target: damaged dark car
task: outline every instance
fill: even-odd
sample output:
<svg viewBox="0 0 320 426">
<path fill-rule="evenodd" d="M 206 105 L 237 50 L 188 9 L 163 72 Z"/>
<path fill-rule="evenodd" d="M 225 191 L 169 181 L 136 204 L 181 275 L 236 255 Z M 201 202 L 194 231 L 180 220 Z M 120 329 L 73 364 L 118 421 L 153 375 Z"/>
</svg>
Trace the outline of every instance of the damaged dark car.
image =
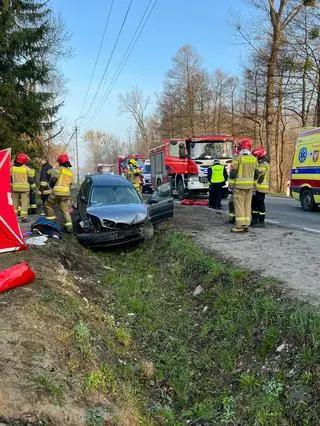
<svg viewBox="0 0 320 426">
<path fill-rule="evenodd" d="M 102 175 L 92 175 L 86 177 L 79 190 L 73 214 L 74 230 L 76 236 L 81 243 L 88 247 L 107 247 L 114 246 L 151 239 L 154 234 L 154 225 L 172 217 L 174 204 L 169 184 L 161 185 L 144 203 L 131 183 L 122 176 Z"/>
</svg>

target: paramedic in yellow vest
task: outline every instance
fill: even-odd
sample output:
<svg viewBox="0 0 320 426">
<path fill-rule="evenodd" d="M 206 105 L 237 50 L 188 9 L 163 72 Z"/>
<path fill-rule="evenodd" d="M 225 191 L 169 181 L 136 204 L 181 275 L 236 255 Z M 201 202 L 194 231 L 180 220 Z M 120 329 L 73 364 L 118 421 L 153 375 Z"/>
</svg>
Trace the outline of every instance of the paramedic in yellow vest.
<svg viewBox="0 0 320 426">
<path fill-rule="evenodd" d="M 141 172 L 139 168 L 137 167 L 136 160 L 134 159 L 130 159 L 129 162 L 129 166 L 127 174 L 127 178 L 133 185 L 138 192 L 142 192 Z"/>
<path fill-rule="evenodd" d="M 211 167 L 208 168 L 209 195 L 209 207 L 215 209 L 221 209 L 222 207 L 221 203 L 223 187 L 225 183 L 228 179 L 228 174 L 226 168 L 220 164 L 220 160 L 216 159 Z"/>
<path fill-rule="evenodd" d="M 257 158 L 251 154 L 252 143 L 250 139 L 243 139 L 240 145 L 240 152 L 238 158 L 232 161 L 229 182 L 233 189 L 235 212 L 235 217 L 236 225 L 232 228 L 232 232 L 240 233 L 241 232 L 248 232 L 251 221 L 251 207 L 253 190 L 258 171 L 258 167 Z"/>
<path fill-rule="evenodd" d="M 253 150 L 252 153 L 258 160 L 258 168 L 259 174 L 257 178 L 255 192 L 252 199 L 252 219 L 251 226 L 256 227 L 265 227 L 265 218 L 266 214 L 265 203 L 265 196 L 269 191 L 270 166 L 268 160 L 267 156 L 267 152 L 262 146 Z"/>
<path fill-rule="evenodd" d="M 20 213 L 20 217 L 22 222 L 29 222 L 28 215 L 29 203 L 30 189 L 35 187 L 35 183 L 32 174 L 31 169 L 26 165 L 31 161 L 29 157 L 23 153 L 17 154 L 17 156 L 11 169 L 11 182 L 12 196 L 15 212 L 18 213 L 19 206 L 21 208 Z"/>
<path fill-rule="evenodd" d="M 68 155 L 64 153 L 64 154 L 59 155 L 57 161 L 59 165 L 59 169 L 51 169 L 49 185 L 52 189 L 52 192 L 49 196 L 47 203 L 46 202 L 47 219 L 51 220 L 55 220 L 56 218 L 54 210 L 54 206 L 58 205 L 62 212 L 64 217 L 64 222 L 65 228 L 67 232 L 72 232 L 72 221 L 69 209 L 71 205 L 71 187 L 73 180 L 73 172 L 69 169 L 72 167 L 70 163 Z"/>
</svg>

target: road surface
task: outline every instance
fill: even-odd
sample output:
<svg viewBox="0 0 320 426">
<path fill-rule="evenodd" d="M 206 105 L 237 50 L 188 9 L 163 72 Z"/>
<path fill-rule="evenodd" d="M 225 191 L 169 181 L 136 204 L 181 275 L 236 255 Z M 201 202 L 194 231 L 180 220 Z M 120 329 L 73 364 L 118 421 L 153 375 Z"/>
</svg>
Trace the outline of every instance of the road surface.
<svg viewBox="0 0 320 426">
<path fill-rule="evenodd" d="M 299 209 L 299 203 L 295 204 L 291 199 L 279 199 L 269 198 L 267 201 L 270 215 L 279 225 L 268 223 L 266 228 L 251 228 L 248 233 L 240 234 L 230 233 L 231 225 L 225 223 L 225 218 L 222 212 L 199 206 L 181 206 L 178 201 L 175 206 L 174 221 L 179 230 L 191 236 L 206 252 L 210 252 L 214 255 L 232 261 L 237 265 L 256 272 L 262 276 L 271 278 L 271 281 L 282 282 L 285 286 L 285 292 L 312 303 L 320 304 L 320 271 L 318 259 L 318 254 L 320 250 L 319 226 L 320 220 L 320 213 L 308 213 Z M 311 227 L 315 232 L 305 232 L 306 227 Z M 225 207 L 224 212 L 228 212 Z"/>
<path fill-rule="evenodd" d="M 287 226 L 291 226 L 299 228 L 306 228 L 306 230 L 312 230 L 320 233 L 320 210 L 312 212 L 307 212 L 302 209 L 300 202 L 288 197 L 287 198 L 273 197 L 268 197 L 266 201 L 267 217 L 270 223 L 273 223 Z"/>
</svg>

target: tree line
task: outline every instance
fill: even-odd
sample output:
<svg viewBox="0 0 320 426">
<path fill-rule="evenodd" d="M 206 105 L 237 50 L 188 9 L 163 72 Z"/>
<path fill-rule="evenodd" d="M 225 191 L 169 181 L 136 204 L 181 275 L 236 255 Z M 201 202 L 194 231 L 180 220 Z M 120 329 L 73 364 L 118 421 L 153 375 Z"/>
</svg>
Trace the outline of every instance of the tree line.
<svg viewBox="0 0 320 426">
<path fill-rule="evenodd" d="M 233 32 L 247 44 L 249 53 L 238 76 L 228 73 L 221 69 L 209 70 L 204 67 L 202 58 L 191 45 L 182 46 L 173 57 L 171 68 L 167 71 L 161 93 L 155 95 L 156 106 L 155 110 L 150 110 L 151 98 L 143 94 L 143 90 L 137 87 L 119 96 L 120 112 L 131 116 L 135 124 L 135 128 L 126 145 L 122 145 L 122 149 L 133 152 L 141 152 L 148 156 L 150 148 L 160 144 L 163 138 L 175 138 L 186 137 L 197 134 L 226 133 L 241 137 L 245 136 L 252 137 L 256 146 L 261 145 L 267 148 L 270 157 L 272 170 L 272 190 L 281 192 L 285 187 L 290 174 L 292 153 L 299 129 L 308 126 L 320 126 L 320 14 L 317 0 L 248 0 L 250 24 L 234 13 L 230 20 Z"/>
<path fill-rule="evenodd" d="M 57 114 L 63 103 L 64 87 L 63 77 L 58 68 L 58 59 L 69 57 L 70 51 L 64 46 L 69 36 L 60 17 L 55 15 L 49 6 L 47 0 L 40 1 L 32 0 L 1 0 L 0 5 L 0 149 L 11 147 L 14 153 L 23 150 L 32 156 L 41 155 L 49 156 L 52 147 L 51 138 L 60 132 L 58 123 Z"/>
</svg>

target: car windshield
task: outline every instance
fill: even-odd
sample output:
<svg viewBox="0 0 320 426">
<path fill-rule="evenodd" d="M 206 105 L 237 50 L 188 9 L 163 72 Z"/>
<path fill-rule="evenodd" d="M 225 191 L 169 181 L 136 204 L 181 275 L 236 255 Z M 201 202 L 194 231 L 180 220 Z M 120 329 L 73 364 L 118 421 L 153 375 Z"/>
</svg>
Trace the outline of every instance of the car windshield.
<svg viewBox="0 0 320 426">
<path fill-rule="evenodd" d="M 151 165 L 144 165 L 143 172 L 145 174 L 150 174 L 151 172 Z"/>
<path fill-rule="evenodd" d="M 137 193 L 134 188 L 127 186 L 98 186 L 93 188 L 90 201 L 90 205 L 98 206 L 112 204 L 121 204 L 142 203 Z"/>
<path fill-rule="evenodd" d="M 220 142 L 194 142 L 190 144 L 190 154 L 192 159 L 196 160 L 215 159 L 232 158 L 233 154 L 232 153 L 232 141 L 222 141 Z"/>
</svg>

